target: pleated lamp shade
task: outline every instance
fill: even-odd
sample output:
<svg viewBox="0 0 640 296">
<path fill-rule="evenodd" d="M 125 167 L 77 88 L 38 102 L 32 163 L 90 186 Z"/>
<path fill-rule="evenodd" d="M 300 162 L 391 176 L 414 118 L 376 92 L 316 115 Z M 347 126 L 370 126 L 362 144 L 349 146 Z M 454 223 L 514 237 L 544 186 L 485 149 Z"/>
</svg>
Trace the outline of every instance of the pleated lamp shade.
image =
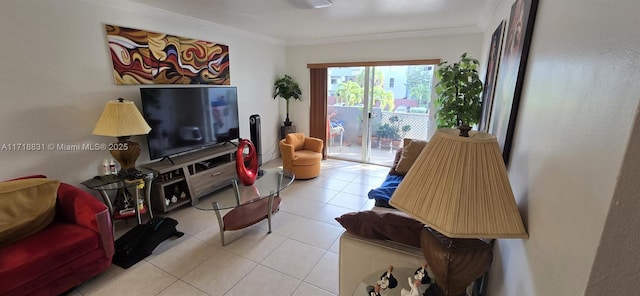
<svg viewBox="0 0 640 296">
<path fill-rule="evenodd" d="M 525 229 L 509 182 L 505 165 L 495 136 L 486 133 L 470 131 L 469 137 L 460 137 L 457 129 L 439 129 L 423 150 L 402 181 L 390 200 L 391 205 L 405 212 L 446 236 L 452 238 L 527 238 L 528 234 Z"/>
<path fill-rule="evenodd" d="M 93 131 L 94 135 L 110 136 L 117 137 L 148 134 L 151 129 L 133 102 L 120 99 L 116 100 L 112 100 L 107 103 Z"/>
</svg>

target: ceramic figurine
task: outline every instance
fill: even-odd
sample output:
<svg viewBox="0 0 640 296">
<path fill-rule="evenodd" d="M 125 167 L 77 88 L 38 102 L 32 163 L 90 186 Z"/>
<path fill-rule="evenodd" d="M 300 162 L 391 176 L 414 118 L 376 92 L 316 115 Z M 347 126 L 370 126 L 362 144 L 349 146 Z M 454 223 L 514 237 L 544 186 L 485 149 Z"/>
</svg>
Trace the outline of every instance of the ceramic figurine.
<svg viewBox="0 0 640 296">
<path fill-rule="evenodd" d="M 408 279 L 409 286 L 411 287 L 410 290 L 402 289 L 400 295 L 403 296 L 420 296 L 420 292 L 419 288 L 421 284 L 421 281 L 417 279 L 412 279 L 410 276 Z"/>
<path fill-rule="evenodd" d="M 431 279 L 428 275 L 427 270 L 428 265 L 426 261 L 424 261 L 421 267 L 420 267 L 415 271 L 414 276 L 415 279 L 420 281 L 422 285 L 423 284 L 429 284 L 431 283 Z"/>
<path fill-rule="evenodd" d="M 366 286 L 367 296 L 381 296 L 380 292 L 381 288 L 380 285 L 376 284 L 376 286 Z"/>
<path fill-rule="evenodd" d="M 396 279 L 392 276 L 393 266 L 390 265 L 387 271 L 380 276 L 380 280 L 376 282 L 380 287 L 381 289 L 386 290 L 387 288 L 392 289 L 396 287 L 398 283 Z"/>
</svg>

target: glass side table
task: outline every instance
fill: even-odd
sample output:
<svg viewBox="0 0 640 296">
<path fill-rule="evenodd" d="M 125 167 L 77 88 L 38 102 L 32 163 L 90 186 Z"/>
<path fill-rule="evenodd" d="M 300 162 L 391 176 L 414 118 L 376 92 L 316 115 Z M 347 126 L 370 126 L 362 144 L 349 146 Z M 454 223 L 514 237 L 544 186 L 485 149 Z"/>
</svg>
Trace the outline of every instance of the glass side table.
<svg viewBox="0 0 640 296">
<path fill-rule="evenodd" d="M 268 233 L 271 233 L 271 222 L 272 214 L 278 211 L 281 200 L 280 195 L 280 191 L 290 185 L 295 179 L 293 172 L 279 168 L 262 169 L 262 175 L 258 176 L 254 184 L 247 186 L 240 184 L 236 179 L 232 180 L 234 191 L 233 196 L 225 195 L 215 195 L 208 198 L 201 198 L 193 206 L 198 209 L 208 211 L 214 211 L 216 215 L 220 229 L 220 234 L 222 246 L 225 246 L 224 231 L 244 229 L 267 218 L 269 228 Z M 221 210 L 231 209 L 223 217 Z"/>
<path fill-rule="evenodd" d="M 87 188 L 98 191 L 104 202 L 108 207 L 111 214 L 112 219 L 124 219 L 137 216 L 138 224 L 142 224 L 141 215 L 148 212 L 151 219 L 154 217 L 151 209 L 151 202 L 150 198 L 151 192 L 151 182 L 158 176 L 157 172 L 143 169 L 141 172 L 141 178 L 132 180 L 116 175 L 111 175 L 97 176 L 81 183 Z M 127 195 L 132 195 L 134 199 L 131 210 L 124 212 L 119 208 L 114 205 L 108 193 L 111 189 L 116 191 L 115 199 L 117 203 L 120 198 L 127 198 Z M 141 203 L 140 194 L 140 189 L 144 189 L 144 200 L 147 204 Z M 133 195 L 129 192 L 133 190 Z"/>
</svg>

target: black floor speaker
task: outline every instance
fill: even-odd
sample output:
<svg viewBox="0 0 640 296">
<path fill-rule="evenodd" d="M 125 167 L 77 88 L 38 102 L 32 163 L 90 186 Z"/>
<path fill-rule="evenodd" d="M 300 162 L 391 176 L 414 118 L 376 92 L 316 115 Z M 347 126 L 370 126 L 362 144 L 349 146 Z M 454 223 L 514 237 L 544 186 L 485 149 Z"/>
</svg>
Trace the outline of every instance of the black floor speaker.
<svg viewBox="0 0 640 296">
<path fill-rule="evenodd" d="M 261 132 L 261 128 L 260 117 L 258 114 L 250 115 L 249 122 L 250 120 L 250 140 L 254 145 L 256 149 L 256 153 L 258 158 L 258 167 L 262 166 L 262 155 Z"/>
</svg>

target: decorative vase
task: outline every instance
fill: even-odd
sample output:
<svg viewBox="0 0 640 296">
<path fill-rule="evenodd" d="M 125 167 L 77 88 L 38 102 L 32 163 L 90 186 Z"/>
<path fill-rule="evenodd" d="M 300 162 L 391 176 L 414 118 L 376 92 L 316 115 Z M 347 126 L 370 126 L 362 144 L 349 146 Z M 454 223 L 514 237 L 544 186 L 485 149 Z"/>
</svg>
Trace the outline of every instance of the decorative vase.
<svg viewBox="0 0 640 296">
<path fill-rule="evenodd" d="M 255 181 L 257 177 L 258 171 L 258 166 L 256 148 L 250 140 L 246 139 L 241 139 L 238 144 L 238 148 L 236 152 L 236 169 L 238 177 L 242 184 L 246 186 L 252 185 Z M 244 150 L 246 146 L 248 149 L 248 154 L 244 156 Z"/>
</svg>

